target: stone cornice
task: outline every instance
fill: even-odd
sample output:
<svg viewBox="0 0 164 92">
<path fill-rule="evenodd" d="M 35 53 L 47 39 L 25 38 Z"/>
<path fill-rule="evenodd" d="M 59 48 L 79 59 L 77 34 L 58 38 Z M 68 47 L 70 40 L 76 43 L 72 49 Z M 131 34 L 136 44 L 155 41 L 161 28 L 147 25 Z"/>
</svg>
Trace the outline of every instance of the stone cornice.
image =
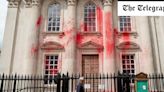
<svg viewBox="0 0 164 92">
<path fill-rule="evenodd" d="M 41 0 L 24 0 L 26 1 L 25 4 L 26 7 L 39 6 L 41 4 Z"/>
<path fill-rule="evenodd" d="M 70 5 L 76 5 L 77 1 L 78 0 L 66 0 L 67 4 Z"/>
<path fill-rule="evenodd" d="M 107 6 L 112 5 L 113 0 L 102 0 L 104 6 Z"/>
<path fill-rule="evenodd" d="M 39 6 L 41 4 L 41 0 L 8 0 L 9 4 L 8 5 L 9 8 L 17 8 L 19 5 L 28 8 L 33 6 Z M 21 5 L 20 5 L 21 4 Z"/>
<path fill-rule="evenodd" d="M 9 8 L 17 8 L 21 1 L 22 0 L 6 0 L 9 2 L 8 5 Z"/>
</svg>

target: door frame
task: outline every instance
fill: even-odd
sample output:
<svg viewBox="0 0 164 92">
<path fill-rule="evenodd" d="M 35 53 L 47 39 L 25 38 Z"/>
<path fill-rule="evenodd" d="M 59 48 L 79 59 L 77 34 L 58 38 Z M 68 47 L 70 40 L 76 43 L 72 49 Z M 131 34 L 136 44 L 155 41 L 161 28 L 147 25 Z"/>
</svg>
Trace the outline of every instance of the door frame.
<svg viewBox="0 0 164 92">
<path fill-rule="evenodd" d="M 76 61 L 77 59 L 76 66 L 76 73 L 80 73 L 78 74 L 82 75 L 82 55 L 91 55 L 95 54 L 98 55 L 99 59 L 99 73 L 103 72 L 103 60 L 104 56 L 103 55 L 103 51 L 100 52 L 96 49 L 78 49 L 77 52 Z"/>
<path fill-rule="evenodd" d="M 97 54 L 82 54 L 82 62 L 81 66 L 82 74 L 84 77 L 83 72 L 83 64 L 84 60 L 83 62 L 83 56 L 97 56 L 97 61 L 98 59 L 97 63 L 98 61 L 98 71 L 99 71 L 99 65 L 100 67 L 99 60 L 99 55 Z M 98 72 L 98 73 L 99 73 L 99 72 Z"/>
</svg>

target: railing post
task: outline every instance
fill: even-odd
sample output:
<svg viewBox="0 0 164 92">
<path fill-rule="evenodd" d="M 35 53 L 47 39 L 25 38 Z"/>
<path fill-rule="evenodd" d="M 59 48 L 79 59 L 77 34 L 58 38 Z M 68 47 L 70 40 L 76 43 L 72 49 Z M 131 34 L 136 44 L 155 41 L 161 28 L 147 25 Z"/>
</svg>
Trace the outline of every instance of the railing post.
<svg viewBox="0 0 164 92">
<path fill-rule="evenodd" d="M 130 78 L 129 74 L 127 75 L 125 75 L 125 81 L 124 79 L 125 85 L 124 83 L 125 86 L 126 92 L 130 92 Z"/>
<path fill-rule="evenodd" d="M 66 81 L 66 85 L 67 83 L 66 88 L 66 92 L 69 92 L 69 76 L 67 72 Z"/>
<path fill-rule="evenodd" d="M 0 92 L 3 92 L 3 88 L 4 80 L 4 75 L 3 73 L 2 78 L 1 85 Z"/>
<path fill-rule="evenodd" d="M 60 92 L 61 83 L 60 85 L 61 78 L 61 75 L 59 73 L 57 76 L 57 92 Z"/>
<path fill-rule="evenodd" d="M 118 73 L 117 80 L 117 88 L 118 92 L 123 92 L 123 87 L 122 82 L 123 78 L 120 73 Z"/>
<path fill-rule="evenodd" d="M 13 92 L 16 92 L 16 87 L 17 75 L 15 74 L 13 87 Z"/>
<path fill-rule="evenodd" d="M 64 75 L 62 76 L 63 78 L 62 88 L 62 92 L 68 92 L 69 90 L 69 81 L 68 72 L 67 75 L 62 74 Z"/>
</svg>

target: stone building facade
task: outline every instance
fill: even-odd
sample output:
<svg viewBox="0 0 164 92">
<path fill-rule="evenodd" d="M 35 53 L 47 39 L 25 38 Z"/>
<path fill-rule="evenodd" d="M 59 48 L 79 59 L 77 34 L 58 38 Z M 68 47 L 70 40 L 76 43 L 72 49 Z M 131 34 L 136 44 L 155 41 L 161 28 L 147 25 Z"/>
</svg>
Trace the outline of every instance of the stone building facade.
<svg viewBox="0 0 164 92">
<path fill-rule="evenodd" d="M 71 73 L 78 73 L 82 74 L 89 73 L 116 73 L 119 71 L 125 73 L 136 74 L 140 72 L 151 73 L 155 72 L 160 73 L 164 71 L 164 69 L 162 66 L 164 62 L 164 58 L 162 56 L 164 52 L 164 43 L 162 43 L 164 32 L 164 17 L 147 17 L 123 16 L 117 17 L 117 0 L 8 0 L 9 3 L 8 8 L 8 12 L 4 37 L 1 59 L 0 70 L 1 74 L 3 72 L 8 74 L 12 73 L 25 74 L 35 74 L 54 75 L 59 72 L 64 73 L 68 72 Z"/>
</svg>

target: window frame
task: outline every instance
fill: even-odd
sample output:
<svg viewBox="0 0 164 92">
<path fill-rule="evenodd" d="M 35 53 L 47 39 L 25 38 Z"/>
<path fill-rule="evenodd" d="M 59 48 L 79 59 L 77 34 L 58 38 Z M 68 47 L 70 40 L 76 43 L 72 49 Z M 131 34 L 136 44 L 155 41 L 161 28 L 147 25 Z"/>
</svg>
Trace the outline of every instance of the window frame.
<svg viewBox="0 0 164 92">
<path fill-rule="evenodd" d="M 136 70 L 140 67 L 137 65 L 140 65 L 136 63 L 138 63 L 138 57 L 137 52 L 135 52 L 131 51 L 133 52 L 128 51 L 130 52 L 126 51 L 128 52 L 124 51 L 126 52 L 121 52 L 120 55 L 120 66 L 121 70 L 120 68 L 122 74 L 123 72 L 123 64 L 122 55 L 134 55 L 134 75 L 135 75 L 139 72 L 136 72 L 139 70 Z M 130 82 L 130 85 L 133 86 L 134 86 L 134 80 L 133 78 Z M 132 75 L 133 75 L 133 74 L 129 74 Z"/>
<path fill-rule="evenodd" d="M 120 52 L 119 53 L 119 66 L 118 66 L 120 71 L 122 72 L 120 73 L 123 73 L 122 62 L 122 55 L 130 54 L 134 54 L 135 55 L 134 58 L 134 65 L 135 69 L 134 67 L 135 71 L 134 71 L 136 75 L 139 71 L 140 73 L 140 64 L 138 60 L 139 56 L 138 54 L 140 54 L 136 51 L 122 51 Z"/>
<path fill-rule="evenodd" d="M 50 54 L 44 54 L 44 56 L 43 56 L 43 75 L 44 75 L 44 78 L 47 75 L 48 76 L 48 80 L 50 78 L 50 76 L 53 76 L 54 77 L 54 76 L 57 76 L 58 73 L 59 73 L 59 69 L 58 68 L 59 67 L 59 59 L 60 57 L 59 57 L 59 54 L 52 54 L 50 53 Z M 57 56 L 58 57 L 56 66 L 57 66 L 56 70 L 57 70 L 57 73 L 53 75 L 51 75 L 51 73 L 48 73 L 48 74 L 45 73 L 46 72 L 46 68 L 45 67 L 46 67 L 46 63 L 45 64 L 46 56 Z M 52 84 L 56 84 L 52 82 L 52 83 L 49 83 L 49 81 L 47 81 L 47 83 L 43 83 L 47 85 L 52 85 Z M 50 63 L 51 63 L 51 61 L 49 61 L 49 66 L 48 66 L 49 68 L 48 69 L 49 72 L 50 72 L 50 66 L 52 65 Z M 54 66 L 52 70 L 55 69 Z M 56 65 L 53 63 L 53 65 Z M 54 62 L 54 61 L 53 61 Z"/>
<path fill-rule="evenodd" d="M 97 15 L 96 10 L 97 12 L 97 6 L 94 2 L 90 1 L 86 3 L 85 3 L 83 7 L 83 16 L 82 14 L 83 18 L 84 28 L 83 27 L 82 32 L 87 33 L 97 33 L 98 32 L 97 27 Z M 95 31 L 85 31 L 85 7 L 89 4 L 91 4 L 95 6 Z"/>
<path fill-rule="evenodd" d="M 119 16 L 118 19 L 118 23 L 119 27 L 117 28 L 119 28 L 119 32 L 122 33 L 129 33 L 133 32 L 133 21 L 132 23 L 133 19 L 131 16 Z M 120 17 L 129 17 L 130 19 L 130 23 L 131 27 L 129 28 L 132 30 L 128 31 L 121 31 L 121 27 L 121 25 L 119 24 L 121 24 Z M 125 28 L 125 26 L 122 27 L 123 28 Z M 128 27 L 127 25 L 126 28 Z M 124 22 L 123 24 L 125 24 Z"/>
<path fill-rule="evenodd" d="M 120 16 L 116 17 L 118 18 L 118 23 L 117 21 L 118 27 L 118 31 L 119 35 L 121 33 L 127 33 L 137 36 L 136 23 L 136 16 L 130 16 L 131 20 L 131 31 L 120 31 Z"/>
<path fill-rule="evenodd" d="M 133 59 L 129 58 L 129 60 L 133 60 L 134 60 L 133 63 L 134 61 L 133 65 L 134 65 L 133 71 L 134 69 L 134 73 L 133 74 L 129 74 L 131 75 L 136 74 L 135 69 L 136 71 L 135 66 L 136 68 L 135 62 L 135 54 L 130 53 L 132 54 L 127 53 L 129 54 L 125 53 L 127 54 L 122 54 L 121 57 L 121 61 L 122 65 L 121 63 L 122 71 L 123 74 L 124 72 L 123 73 L 124 69 L 123 64 L 124 65 L 122 56 L 124 55 L 127 56 L 133 55 L 134 56 Z M 132 71 L 132 69 L 131 65 L 132 65 L 131 61 L 128 62 L 130 63 L 127 63 L 131 66 L 130 67 L 128 70 Z M 125 59 L 125 64 L 127 67 L 126 59 L 127 60 L 125 57 L 124 61 Z M 126 66 L 125 70 L 127 70 L 127 68 Z"/>
<path fill-rule="evenodd" d="M 64 15 L 62 14 L 62 5 L 59 3 L 58 2 L 55 2 L 48 5 L 48 7 L 47 7 L 47 20 L 46 20 L 46 31 L 47 33 L 59 33 L 62 32 L 62 21 L 63 19 L 62 19 L 62 15 Z M 52 30 L 50 31 L 48 29 L 49 28 L 49 8 L 50 8 L 50 6 L 56 5 L 55 4 L 58 4 L 60 9 L 59 9 L 60 11 L 59 12 L 60 15 L 59 15 L 60 21 L 59 21 L 59 30 Z M 51 26 L 51 27 L 56 27 L 56 26 Z M 54 24 L 56 24 L 55 22 Z M 55 21 L 56 22 L 56 21 Z M 52 23 L 53 24 L 53 23 Z M 52 28 L 51 29 L 52 29 Z"/>
</svg>

